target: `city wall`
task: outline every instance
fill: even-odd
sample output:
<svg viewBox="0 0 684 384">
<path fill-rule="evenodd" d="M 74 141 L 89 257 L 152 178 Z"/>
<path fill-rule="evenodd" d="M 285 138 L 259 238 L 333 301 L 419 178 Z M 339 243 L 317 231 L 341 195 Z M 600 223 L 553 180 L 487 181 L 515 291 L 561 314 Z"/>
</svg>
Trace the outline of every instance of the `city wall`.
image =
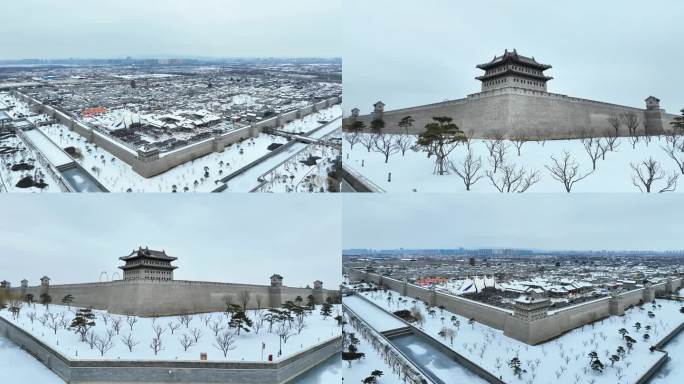
<svg viewBox="0 0 684 384">
<path fill-rule="evenodd" d="M 312 294 L 318 303 L 322 303 L 328 296 L 336 300 L 339 296 L 338 291 L 322 289 L 268 286 L 224 283 L 173 280 L 167 281 L 122 280 L 108 282 L 60 285 L 54 285 L 12 288 L 12 292 L 19 293 L 23 296 L 31 293 L 38 302 L 41 294 L 47 293 L 51 296 L 53 304 L 61 304 L 62 297 L 73 295 L 73 306 L 106 310 L 112 313 L 142 316 L 157 316 L 222 311 L 226 309 L 228 303 L 241 304 L 239 297 L 245 291 L 250 293 L 247 309 L 278 307 L 287 301 L 293 301 L 298 295 L 305 299 Z"/>
<path fill-rule="evenodd" d="M 130 165 L 134 171 L 144 177 L 151 177 L 167 171 L 177 166 L 214 152 L 223 152 L 226 147 L 243 140 L 256 136 L 266 128 L 276 128 L 285 124 L 290 121 L 301 118 L 325 108 L 341 103 L 341 97 L 334 97 L 309 106 L 261 121 L 248 126 L 231 131 L 209 139 L 200 141 L 172 151 L 149 157 L 141 156 L 138 152 L 125 144 L 94 129 L 81 122 L 77 118 L 55 108 L 44 104 L 34 98 L 16 91 L 11 91 L 12 95 L 27 103 L 36 113 L 45 113 L 78 134 Z"/>
<path fill-rule="evenodd" d="M 341 336 L 318 344 L 309 349 L 273 363 L 251 362 L 176 361 L 136 361 L 114 360 L 72 360 L 64 356 L 28 333 L 15 326 L 4 318 L 0 318 L 0 333 L 29 353 L 66 382 L 75 384 L 106 383 L 166 383 L 171 382 L 196 383 L 225 383 L 236 384 L 285 383 L 330 358 L 341 350 Z"/>
<path fill-rule="evenodd" d="M 638 128 L 638 133 L 660 134 L 671 129 L 670 123 L 675 116 L 666 113 L 662 110 L 648 110 L 572 97 L 564 95 L 511 87 L 483 92 L 470 95 L 466 98 L 414 107 L 355 117 L 369 127 L 372 120 L 379 115 L 385 123 L 384 131 L 390 133 L 401 133 L 406 131 L 397 125 L 401 119 L 410 115 L 416 120 L 408 133 L 416 134 L 421 133 L 427 123 L 432 122 L 432 117 L 445 116 L 453 118 L 455 123 L 462 131 L 473 134 L 474 138 L 482 138 L 492 133 L 497 132 L 510 135 L 522 132 L 531 138 L 541 135 L 548 139 L 578 138 L 588 135 L 604 135 L 608 132 L 615 132 L 608 122 L 610 115 L 632 112 L 641 118 L 642 125 Z M 623 123 L 619 130 L 619 136 L 626 136 L 630 133 Z M 352 122 L 354 117 L 345 118 L 344 127 Z"/>
<path fill-rule="evenodd" d="M 503 330 L 505 335 L 528 344 L 535 345 L 560 336 L 565 333 L 593 322 L 612 315 L 622 315 L 629 307 L 652 301 L 659 295 L 665 295 L 674 292 L 682 287 L 682 278 L 674 278 L 669 281 L 651 285 L 625 292 L 553 311 L 549 311 L 547 316 L 539 320 L 529 321 L 516 317 L 512 310 L 501 308 L 411 284 L 387 277 L 354 269 L 345 268 L 345 272 L 351 281 L 359 281 L 372 282 L 397 292 L 405 296 L 416 298 L 433 306 L 443 305 L 445 309 L 496 329 Z"/>
</svg>

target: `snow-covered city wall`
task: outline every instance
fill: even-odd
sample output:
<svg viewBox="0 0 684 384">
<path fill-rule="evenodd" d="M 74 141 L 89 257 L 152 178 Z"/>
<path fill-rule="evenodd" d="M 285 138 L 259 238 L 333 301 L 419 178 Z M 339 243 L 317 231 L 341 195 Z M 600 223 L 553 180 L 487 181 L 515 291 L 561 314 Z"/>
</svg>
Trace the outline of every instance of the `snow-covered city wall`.
<svg viewBox="0 0 684 384">
<path fill-rule="evenodd" d="M 27 332 L 14 325 L 0 316 L 0 335 L 4 336 L 32 355 L 66 382 L 71 383 L 91 383 L 95 382 L 124 383 L 138 382 L 153 383 L 171 381 L 189 383 L 207 383 L 212 382 L 249 384 L 254 383 L 285 383 L 338 353 L 341 348 L 341 336 L 319 343 L 308 349 L 273 363 L 249 362 L 180 361 L 122 360 L 71 360 Z"/>
<path fill-rule="evenodd" d="M 146 158 L 140 157 L 136 151 L 112 138 L 89 127 L 74 117 L 45 104 L 29 96 L 17 91 L 11 91 L 12 95 L 29 104 L 30 108 L 38 113 L 44 113 L 61 123 L 91 142 L 101 147 L 105 150 L 131 166 L 134 171 L 140 175 L 147 178 L 161 174 L 177 166 L 214 152 L 222 152 L 227 146 L 249 138 L 256 136 L 266 128 L 275 128 L 297 118 L 301 118 L 322 109 L 341 103 L 341 97 L 334 97 L 300 109 L 290 112 L 279 117 L 275 117 L 261 121 L 249 126 L 228 132 L 210 139 L 201 141 L 161 155 L 156 157 Z"/>
<path fill-rule="evenodd" d="M 142 316 L 159 316 L 218 311 L 225 310 L 227 303 L 241 304 L 240 296 L 244 292 L 249 292 L 249 298 L 246 309 L 278 307 L 287 301 L 293 301 L 298 296 L 305 298 L 312 294 L 318 304 L 324 302 L 327 297 L 338 298 L 340 292 L 333 290 L 281 286 L 277 287 L 257 285 L 177 280 L 118 280 L 109 282 L 57 285 L 47 285 L 13 288 L 12 291 L 22 295 L 31 294 L 36 298 L 47 292 L 52 298 L 54 303 L 59 303 L 62 298 L 68 295 L 73 296 L 73 305 L 108 311 L 112 313 Z"/>
<path fill-rule="evenodd" d="M 496 329 L 503 330 L 505 335 L 531 345 L 535 345 L 552 339 L 572 330 L 613 315 L 622 315 L 629 307 L 652 301 L 658 295 L 663 295 L 675 292 L 682 287 L 682 278 L 673 278 L 666 282 L 662 282 L 601 299 L 579 304 L 548 313 L 546 317 L 532 321 L 525 320 L 514 316 L 510 310 L 439 292 L 412 284 L 372 273 L 346 268 L 345 272 L 352 281 L 360 281 L 371 282 L 406 296 L 428 303 L 432 306 L 444 306 L 445 309 Z"/>
<path fill-rule="evenodd" d="M 644 128 L 638 128 L 650 134 L 658 134 L 671 129 L 669 122 L 675 117 L 658 108 L 651 110 L 613 104 L 563 95 L 513 87 L 509 87 L 472 94 L 466 98 L 358 116 L 356 120 L 362 121 L 369 127 L 372 120 L 381 118 L 385 123 L 384 132 L 393 133 L 402 133 L 405 129 L 398 126 L 399 121 L 408 115 L 416 119 L 410 133 L 419 133 L 423 131 L 426 124 L 431 122 L 434 116 L 449 116 L 462 131 L 473 133 L 475 138 L 481 138 L 496 131 L 504 133 L 525 133 L 529 135 L 541 134 L 546 138 L 573 138 L 582 137 L 588 134 L 600 136 L 613 129 L 608 121 L 611 115 L 627 113 L 635 113 L 644 124 Z M 622 126 L 619 132 L 619 136 L 629 136 L 628 128 Z M 345 119 L 345 126 L 355 119 L 353 117 Z"/>
</svg>

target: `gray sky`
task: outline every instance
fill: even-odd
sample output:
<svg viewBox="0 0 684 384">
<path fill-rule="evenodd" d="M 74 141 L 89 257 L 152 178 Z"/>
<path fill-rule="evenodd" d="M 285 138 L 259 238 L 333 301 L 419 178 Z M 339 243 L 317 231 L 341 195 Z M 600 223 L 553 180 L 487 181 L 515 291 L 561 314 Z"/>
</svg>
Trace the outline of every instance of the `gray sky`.
<svg viewBox="0 0 684 384">
<path fill-rule="evenodd" d="M 344 198 L 343 248 L 382 248 L 386 249 L 413 248 L 497 247 L 588 250 L 683 250 L 681 215 L 684 210 L 684 200 L 672 194 L 646 196 L 635 194 L 517 194 L 508 195 L 476 194 L 457 195 L 451 194 L 384 194 L 380 195 L 346 194 Z"/>
<path fill-rule="evenodd" d="M 5 194 L 0 200 L 0 280 L 7 279 L 16 286 L 23 277 L 36 285 L 41 276 L 48 273 L 53 283 L 98 282 L 102 270 L 112 274 L 122 262 L 117 259 L 141 245 L 166 250 L 168 254 L 179 258 L 174 264 L 180 267 L 175 272 L 175 279 L 268 284 L 272 273 L 282 274 L 286 286 L 305 286 L 320 278 L 329 289 L 340 284 L 341 246 L 341 199 L 337 196 L 266 194 L 201 195 L 83 194 L 21 195 Z"/>
<path fill-rule="evenodd" d="M 386 104 L 387 110 L 464 97 L 480 90 L 480 82 L 473 78 L 484 72 L 474 67 L 514 48 L 521 54 L 535 57 L 538 61 L 554 66 L 547 73 L 555 78 L 548 83 L 550 92 L 643 108 L 645 98 L 651 94 L 661 99 L 661 107 L 676 115 L 684 106 L 684 74 L 681 69 L 684 61 L 682 17 L 684 13 L 684 2 L 677 0 L 662 0 L 647 2 L 640 0 L 587 0 L 565 1 L 525 0 L 494 0 L 474 1 L 452 0 L 409 1 L 399 0 L 346 0 L 344 6 L 343 43 L 345 109 L 359 107 L 363 113 L 369 112 L 373 103 L 381 98 Z"/>
<path fill-rule="evenodd" d="M 18 1 L 4 1 L 0 8 L 2 45 L 0 59 L 85 57 L 90 58 L 131 57 L 150 57 L 166 55 L 208 56 L 217 57 L 293 56 L 341 57 L 340 23 L 341 0 L 123 0 L 22 0 Z"/>
</svg>

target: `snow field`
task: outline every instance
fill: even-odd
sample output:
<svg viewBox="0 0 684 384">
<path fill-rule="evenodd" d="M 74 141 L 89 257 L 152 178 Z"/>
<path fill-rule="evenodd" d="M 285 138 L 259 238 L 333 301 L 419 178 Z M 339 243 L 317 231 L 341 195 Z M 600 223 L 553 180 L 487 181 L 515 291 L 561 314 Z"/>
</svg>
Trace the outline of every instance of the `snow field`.
<svg viewBox="0 0 684 384">
<path fill-rule="evenodd" d="M 346 165 L 350 166 L 388 192 L 467 192 L 460 177 L 450 168 L 449 174 L 441 176 L 433 173 L 435 166 L 435 157 L 427 158 L 427 151 L 408 149 L 403 157 L 401 152 L 391 155 L 387 164 L 383 154 L 373 150 L 369 151 L 360 143 L 355 143 L 352 150 L 345 139 L 343 145 L 344 160 Z M 651 137 L 647 140 L 642 137 L 633 148 L 629 138 L 618 138 L 616 150 L 607 152 L 604 160 L 599 157 L 596 163 L 596 170 L 586 178 L 576 183 L 571 192 L 640 192 L 633 184 L 631 179 L 633 172 L 630 163 L 638 163 L 651 157 L 659 163 L 666 177 L 677 172 L 680 176 L 676 192 L 684 192 L 684 179 L 675 161 L 669 157 L 662 147 L 668 145 L 664 137 Z M 551 166 L 553 162 L 551 156 L 560 159 L 565 151 L 569 152 L 574 160 L 579 166 L 579 173 L 583 175 L 592 171 L 592 162 L 581 140 L 550 140 L 542 143 L 533 141 L 524 143 L 519 157 L 513 142 L 507 141 L 507 151 L 503 163 L 515 165 L 518 169 L 523 166 L 527 171 L 538 171 L 540 181 L 529 188 L 526 192 L 566 192 L 562 184 L 552 178 L 551 174 L 544 166 Z M 470 188 L 474 192 L 498 192 L 484 172 L 492 169 L 489 153 L 484 140 L 475 140 L 471 142 L 474 159 L 480 159 L 482 164 L 479 175 L 483 177 Z M 449 160 L 457 167 L 462 163 L 467 154 L 466 145 L 460 144 L 449 156 Z M 664 179 L 654 182 L 655 187 L 664 185 Z M 411 144 L 415 144 L 416 136 L 411 136 Z M 680 153 L 680 159 L 684 160 L 684 153 Z M 391 171 L 391 181 L 388 181 L 388 175 Z M 366 136 L 371 134 L 360 134 Z"/>
<path fill-rule="evenodd" d="M 410 309 L 415 305 L 424 315 L 425 323 L 419 327 L 438 341 L 461 354 L 507 383 L 568 383 L 619 384 L 634 383 L 663 355 L 659 352 L 650 352 L 650 347 L 684 322 L 684 315 L 679 312 L 680 304 L 670 300 L 657 300 L 655 308 L 649 303 L 643 305 L 643 309 L 635 308 L 627 311 L 624 316 L 615 316 L 575 329 L 552 341 L 536 346 L 531 346 L 505 336 L 503 332 L 475 322 L 471 325 L 467 318 L 437 309 L 434 317 L 429 316 L 425 304 L 392 291 L 392 301 L 388 303 L 386 294 L 382 292 L 365 292 L 361 294 L 383 308 L 392 312 L 403 309 Z M 588 353 L 594 350 L 605 367 L 601 374 L 590 369 Z M 518 378 L 507 364 L 516 355 L 522 361 L 522 368 L 528 371 Z M 637 342 L 630 352 L 618 330 L 624 327 Z M 438 334 L 444 326 L 453 329 L 456 335 L 452 343 Z M 620 345 L 627 351 L 612 367 L 609 358 Z M 650 333 L 650 340 L 645 342 L 642 336 L 646 333 Z M 640 331 L 633 328 L 636 321 L 642 325 Z M 648 316 L 648 311 L 654 312 L 653 319 Z M 458 326 L 451 320 L 452 316 L 459 322 Z M 650 325 L 650 332 L 644 329 Z M 401 296 L 405 301 L 398 301 Z"/>
<path fill-rule="evenodd" d="M 32 306 L 24 305 L 17 320 L 13 319 L 12 314 L 7 311 L 0 311 L 0 316 L 10 321 L 70 359 L 176 360 L 198 361 L 202 352 L 208 353 L 208 361 L 249 361 L 254 362 L 267 361 L 270 354 L 275 361 L 280 360 L 318 344 L 339 336 L 341 329 L 333 318 L 341 312 L 340 305 L 334 305 L 331 317 L 323 318 L 320 314 L 320 306 L 304 318 L 304 326 L 300 333 L 293 324 L 290 337 L 282 345 L 282 356 L 278 356 L 279 348 L 278 323 L 274 323 L 271 333 L 267 321 L 263 321 L 261 329 L 257 332 L 253 325 L 251 332 L 242 331 L 238 336 L 233 329 L 228 329 L 228 317 L 221 312 L 193 315 L 187 326 L 181 322 L 182 316 L 173 316 L 153 318 L 132 317 L 110 314 L 104 311 L 93 310 L 96 325 L 92 328 L 93 334 L 102 338 L 106 337 L 108 332 L 112 333 L 113 347 L 103 355 L 96 347 L 90 348 L 89 343 L 80 341 L 80 335 L 67 328 L 78 309 L 52 305 L 47 309 L 41 305 Z M 214 329 L 219 329 L 219 334 L 229 331 L 234 337 L 234 344 L 225 357 L 222 351 L 218 349 Z M 155 326 L 163 328 L 162 341 L 162 348 L 156 355 L 150 346 L 155 334 Z M 267 310 L 248 310 L 247 315 L 255 324 Z M 181 343 L 183 337 L 194 339 L 198 330 L 200 335 L 196 343 L 185 350 Z M 123 339 L 130 335 L 136 343 L 131 352 Z M 56 333 L 50 326 L 53 322 L 53 316 L 58 324 Z M 115 322 L 119 322 L 119 330 L 117 334 L 115 327 Z M 33 323 L 30 318 L 31 313 L 36 313 Z M 46 320 L 44 325 L 40 322 L 43 316 Z M 128 320 L 133 321 L 132 330 Z"/>
</svg>

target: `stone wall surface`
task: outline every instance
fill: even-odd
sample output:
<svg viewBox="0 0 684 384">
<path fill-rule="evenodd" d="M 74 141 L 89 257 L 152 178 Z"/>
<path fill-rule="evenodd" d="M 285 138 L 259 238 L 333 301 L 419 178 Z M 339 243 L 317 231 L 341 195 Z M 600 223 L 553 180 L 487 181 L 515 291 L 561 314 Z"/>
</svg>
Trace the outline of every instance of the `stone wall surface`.
<svg viewBox="0 0 684 384">
<path fill-rule="evenodd" d="M 649 110 L 571 97 L 564 95 L 511 87 L 473 94 L 466 98 L 414 107 L 382 112 L 382 118 L 385 122 L 384 131 L 390 133 L 403 133 L 403 129 L 398 127 L 399 121 L 406 116 L 412 116 L 415 121 L 409 133 L 416 134 L 423 132 L 425 125 L 437 116 L 450 116 L 462 131 L 473 134 L 474 138 L 481 138 L 494 132 L 510 135 L 522 132 L 528 136 L 533 137 L 540 135 L 550 139 L 573 138 L 589 135 L 604 135 L 615 130 L 607 123 L 610 115 L 632 112 L 637 114 L 643 124 L 638 130 L 642 134 L 646 131 L 652 134 L 658 134 L 671 129 L 670 123 L 675 116 L 660 110 Z M 362 121 L 369 127 L 373 114 L 354 118 Z M 623 123 L 619 133 L 623 137 L 628 134 L 628 130 Z M 353 121 L 354 117 L 347 117 L 344 122 L 345 128 Z"/>
<path fill-rule="evenodd" d="M 318 290 L 310 288 L 280 287 L 240 284 L 187 281 L 178 280 L 164 281 L 126 281 L 120 280 L 111 282 L 40 286 L 21 288 L 13 288 L 12 291 L 24 295 L 32 293 L 37 301 L 43 292 L 47 292 L 52 298 L 53 304 L 60 304 L 62 298 L 69 294 L 73 296 L 73 306 L 86 307 L 108 311 L 112 313 L 145 316 L 157 316 L 220 311 L 225 310 L 227 301 L 236 304 L 240 303 L 239 295 L 245 291 L 251 293 L 247 308 L 250 309 L 272 307 L 279 307 L 285 302 L 300 296 L 305 299 L 309 295 L 314 295 L 318 303 L 322 302 L 328 297 L 338 298 L 338 292 L 333 290 Z M 261 304 L 256 300 L 261 297 Z"/>
</svg>

